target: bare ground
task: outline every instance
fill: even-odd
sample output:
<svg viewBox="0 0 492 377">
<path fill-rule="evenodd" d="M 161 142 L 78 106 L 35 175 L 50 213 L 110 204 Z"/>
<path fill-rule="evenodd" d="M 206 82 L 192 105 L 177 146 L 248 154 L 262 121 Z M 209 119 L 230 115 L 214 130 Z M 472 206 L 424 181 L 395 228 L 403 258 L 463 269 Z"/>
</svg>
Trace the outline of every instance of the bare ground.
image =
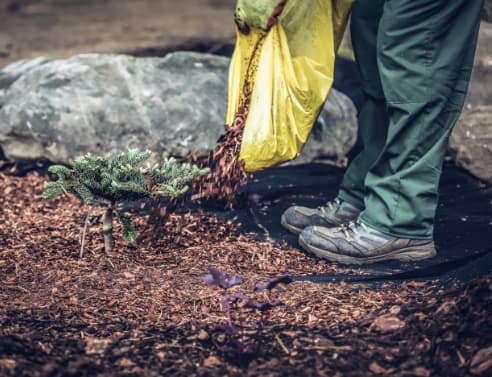
<svg viewBox="0 0 492 377">
<path fill-rule="evenodd" d="M 58 57 L 67 57 L 75 54 L 93 52 L 140 53 L 147 51 L 156 54 L 161 54 L 171 50 L 209 48 L 215 44 L 223 44 L 234 39 L 233 13 L 236 2 L 229 0 L 85 0 L 0 0 L 0 67 L 17 60 L 39 56 Z"/>
</svg>

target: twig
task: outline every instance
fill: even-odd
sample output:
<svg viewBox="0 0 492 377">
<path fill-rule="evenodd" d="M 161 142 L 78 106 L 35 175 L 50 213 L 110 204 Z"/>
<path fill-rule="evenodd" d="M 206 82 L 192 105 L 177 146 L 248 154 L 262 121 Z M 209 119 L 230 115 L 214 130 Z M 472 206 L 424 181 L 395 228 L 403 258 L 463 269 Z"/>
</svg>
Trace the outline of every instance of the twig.
<svg viewBox="0 0 492 377">
<path fill-rule="evenodd" d="M 85 242 L 85 240 L 87 229 L 89 222 L 92 210 L 92 206 L 91 208 L 90 206 L 86 217 L 82 235 L 81 243 L 81 247 L 80 251 L 79 258 L 83 258 Z"/>
<path fill-rule="evenodd" d="M 279 344 L 280 346 L 287 355 L 290 355 L 290 352 L 278 335 L 277 333 L 275 336 L 275 338 Z"/>
<path fill-rule="evenodd" d="M 114 270 L 115 268 L 115 267 L 110 258 L 109 257 L 106 259 L 107 261 Z"/>
<path fill-rule="evenodd" d="M 30 292 L 26 289 L 18 285 L 16 286 L 2 285 L 6 288 L 13 289 L 21 291 L 25 293 L 29 293 Z"/>
</svg>

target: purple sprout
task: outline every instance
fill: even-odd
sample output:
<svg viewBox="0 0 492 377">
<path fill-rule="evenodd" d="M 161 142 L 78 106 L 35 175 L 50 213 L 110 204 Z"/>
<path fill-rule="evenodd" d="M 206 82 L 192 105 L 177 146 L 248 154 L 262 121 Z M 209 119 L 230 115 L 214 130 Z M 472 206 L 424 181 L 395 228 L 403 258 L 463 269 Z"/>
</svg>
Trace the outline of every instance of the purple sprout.
<svg viewBox="0 0 492 377">
<path fill-rule="evenodd" d="M 247 178 L 242 178 L 239 183 L 240 187 L 248 186 L 246 185 L 249 183 L 249 179 Z"/>
<path fill-rule="evenodd" d="M 260 203 L 262 199 L 262 196 L 257 193 L 252 193 L 248 195 L 248 202 L 253 206 L 259 206 Z"/>
<path fill-rule="evenodd" d="M 240 277 L 230 275 L 217 269 L 213 267 L 209 267 L 209 274 L 205 275 L 203 279 L 204 283 L 216 288 L 221 288 L 228 289 L 232 287 L 241 283 L 242 281 Z"/>
<path fill-rule="evenodd" d="M 231 357 L 234 362 L 243 365 L 247 365 L 251 359 L 255 357 L 260 348 L 262 336 L 264 335 L 265 327 L 269 314 L 270 310 L 282 304 L 280 300 L 268 302 L 257 301 L 252 299 L 246 294 L 242 292 L 236 293 L 228 293 L 230 288 L 241 283 L 242 279 L 236 276 L 232 276 L 213 267 L 209 267 L 209 273 L 205 275 L 203 281 L 207 284 L 216 288 L 223 288 L 225 291 L 220 300 L 220 304 L 228 321 L 219 325 L 215 328 L 227 336 L 225 344 L 217 345 L 218 349 Z M 271 290 L 281 283 L 288 284 L 293 281 L 290 275 L 286 274 L 255 285 L 254 291 L 262 291 Z M 260 318 L 254 321 L 255 325 L 255 331 L 248 335 L 244 323 L 250 323 L 254 320 L 249 317 L 248 311 L 242 311 L 241 308 L 246 308 L 259 312 Z"/>
</svg>

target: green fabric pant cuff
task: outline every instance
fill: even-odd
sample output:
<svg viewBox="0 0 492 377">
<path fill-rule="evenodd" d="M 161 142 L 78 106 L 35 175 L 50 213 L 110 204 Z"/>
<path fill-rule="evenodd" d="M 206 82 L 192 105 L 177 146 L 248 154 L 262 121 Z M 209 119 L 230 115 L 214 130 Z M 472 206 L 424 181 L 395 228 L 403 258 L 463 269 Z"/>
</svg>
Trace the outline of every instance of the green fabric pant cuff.
<svg viewBox="0 0 492 377">
<path fill-rule="evenodd" d="M 369 220 L 364 217 L 364 213 L 362 213 L 357 220 L 371 228 L 376 230 L 386 235 L 398 238 L 410 239 L 415 240 L 433 240 L 433 232 L 429 235 L 419 235 L 408 233 L 403 233 L 395 232 L 389 228 L 381 225 L 380 224 L 376 224 Z"/>
<path fill-rule="evenodd" d="M 344 201 L 361 210 L 365 209 L 364 202 L 360 200 L 346 191 L 342 189 L 340 189 L 338 193 L 337 197 L 343 201 Z"/>
</svg>

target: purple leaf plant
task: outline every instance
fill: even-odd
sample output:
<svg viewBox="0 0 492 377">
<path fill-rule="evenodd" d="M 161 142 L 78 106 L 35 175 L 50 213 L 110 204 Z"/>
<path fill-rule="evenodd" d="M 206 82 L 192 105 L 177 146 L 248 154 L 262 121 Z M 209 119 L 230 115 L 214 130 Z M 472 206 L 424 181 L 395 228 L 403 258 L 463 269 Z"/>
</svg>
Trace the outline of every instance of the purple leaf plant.
<svg viewBox="0 0 492 377">
<path fill-rule="evenodd" d="M 207 284 L 215 288 L 221 288 L 226 290 L 220 299 L 220 305 L 226 316 L 227 322 L 217 326 L 216 330 L 221 331 L 226 337 L 226 344 L 216 347 L 227 355 L 232 356 L 232 360 L 239 364 L 243 364 L 247 363 L 258 353 L 269 312 L 274 307 L 281 305 L 281 300 L 276 300 L 264 302 L 255 300 L 249 297 L 243 292 L 229 293 L 228 290 L 234 286 L 241 284 L 242 279 L 236 276 L 232 276 L 213 267 L 209 267 L 209 273 L 203 277 L 203 281 Z M 270 291 L 282 283 L 287 285 L 293 281 L 290 275 L 286 274 L 255 285 L 254 291 Z M 255 328 L 254 334 L 246 335 L 247 323 L 253 323 L 253 326 L 248 326 Z M 254 318 L 247 318 L 255 312 L 260 314 L 259 321 Z"/>
<path fill-rule="evenodd" d="M 213 267 L 209 267 L 209 274 L 205 275 L 203 279 L 204 283 L 216 288 L 221 288 L 228 289 L 236 285 L 241 284 L 242 280 L 236 276 L 232 276 Z"/>
</svg>

